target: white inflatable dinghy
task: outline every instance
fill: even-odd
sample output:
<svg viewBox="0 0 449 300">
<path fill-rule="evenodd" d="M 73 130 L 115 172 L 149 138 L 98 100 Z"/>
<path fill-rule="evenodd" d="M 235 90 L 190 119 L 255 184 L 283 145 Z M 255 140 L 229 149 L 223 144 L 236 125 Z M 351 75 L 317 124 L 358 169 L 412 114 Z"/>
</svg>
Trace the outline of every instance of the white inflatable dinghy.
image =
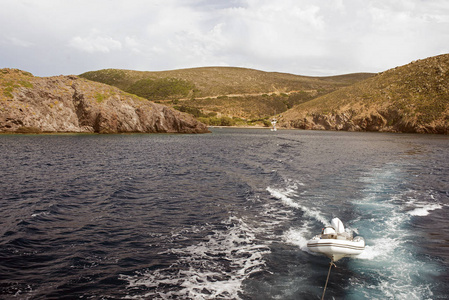
<svg viewBox="0 0 449 300">
<path fill-rule="evenodd" d="M 362 253 L 365 248 L 365 242 L 363 238 L 359 236 L 355 237 L 345 231 L 344 226 L 341 220 L 335 217 L 331 222 L 331 226 L 322 229 L 322 233 L 313 237 L 312 239 L 308 241 L 307 246 L 310 251 L 324 254 L 334 262 L 344 257 L 358 255 Z"/>
</svg>

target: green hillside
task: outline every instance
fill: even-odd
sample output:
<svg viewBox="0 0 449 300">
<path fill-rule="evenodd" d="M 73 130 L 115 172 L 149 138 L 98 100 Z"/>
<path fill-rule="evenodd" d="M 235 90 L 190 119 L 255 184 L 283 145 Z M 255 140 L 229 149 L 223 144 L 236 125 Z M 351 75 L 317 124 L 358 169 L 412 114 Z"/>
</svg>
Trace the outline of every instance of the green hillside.
<svg viewBox="0 0 449 300">
<path fill-rule="evenodd" d="M 327 77 L 311 77 L 275 72 L 266 72 L 250 69 L 226 67 L 207 67 L 167 71 L 151 72 L 111 69 L 87 72 L 79 76 L 87 79 L 115 86 L 125 91 L 175 108 L 192 114 L 203 121 L 211 125 L 233 125 L 267 121 L 272 115 L 282 113 L 297 104 L 305 102 L 372 76 L 374 74 L 366 73 L 352 74 Z"/>
</svg>

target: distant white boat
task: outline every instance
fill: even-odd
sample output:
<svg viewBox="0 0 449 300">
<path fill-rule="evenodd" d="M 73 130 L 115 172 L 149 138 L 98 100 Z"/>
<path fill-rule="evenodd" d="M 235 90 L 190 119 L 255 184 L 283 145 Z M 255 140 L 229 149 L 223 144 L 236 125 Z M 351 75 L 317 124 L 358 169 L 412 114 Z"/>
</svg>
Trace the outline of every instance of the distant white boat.
<svg viewBox="0 0 449 300">
<path fill-rule="evenodd" d="M 272 126 L 273 126 L 271 130 L 272 131 L 277 131 L 276 126 L 277 121 L 274 117 L 271 122 Z"/>
<path fill-rule="evenodd" d="M 331 259 L 333 263 L 344 257 L 359 255 L 365 250 L 365 242 L 364 238 L 359 236 L 355 237 L 345 231 L 342 221 L 338 217 L 331 220 L 331 226 L 328 226 L 323 229 L 321 234 L 315 236 L 306 243 L 310 251 L 320 253 L 325 255 Z"/>
</svg>

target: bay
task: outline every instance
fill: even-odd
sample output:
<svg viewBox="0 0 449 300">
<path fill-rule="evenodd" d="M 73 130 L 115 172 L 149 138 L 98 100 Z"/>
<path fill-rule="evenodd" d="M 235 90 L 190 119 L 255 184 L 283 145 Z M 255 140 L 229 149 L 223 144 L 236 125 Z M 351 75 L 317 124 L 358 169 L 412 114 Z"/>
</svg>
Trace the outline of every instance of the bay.
<svg viewBox="0 0 449 300">
<path fill-rule="evenodd" d="M 328 259 L 309 252 L 305 243 L 334 217 L 339 217 L 349 230 L 364 237 L 368 246 L 360 257 L 341 259 L 331 274 L 327 297 L 351 299 L 443 299 L 449 292 L 448 214 L 449 194 L 449 137 L 437 135 L 331 132 L 316 131 L 214 128 L 210 134 L 195 135 L 147 134 L 111 135 L 0 135 L 0 298 L 34 299 L 89 298 L 114 299 L 315 299 L 321 295 L 328 269 Z"/>
</svg>

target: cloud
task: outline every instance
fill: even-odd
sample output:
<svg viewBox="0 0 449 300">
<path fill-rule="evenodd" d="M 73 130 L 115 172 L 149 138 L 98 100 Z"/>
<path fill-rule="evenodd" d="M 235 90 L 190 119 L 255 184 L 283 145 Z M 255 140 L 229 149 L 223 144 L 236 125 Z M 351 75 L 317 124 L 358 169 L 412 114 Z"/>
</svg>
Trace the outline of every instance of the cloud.
<svg viewBox="0 0 449 300">
<path fill-rule="evenodd" d="M 267 58 L 280 57 L 287 57 L 291 58 L 300 55 L 309 55 L 313 56 L 322 55 L 328 51 L 322 46 L 320 37 L 325 29 L 325 22 L 318 6 L 308 4 L 301 6 L 295 6 L 294 2 L 286 1 L 280 3 L 276 2 L 268 2 L 262 5 L 255 5 L 256 1 L 245 8 L 229 9 L 226 13 L 225 34 L 231 39 L 238 37 L 241 46 L 254 55 Z"/>
<path fill-rule="evenodd" d="M 8 28 L 8 36 L 0 36 L 0 66 L 16 67 L 17 61 L 24 69 L 31 65 L 37 70 L 28 70 L 34 73 L 47 75 L 64 73 L 75 74 L 102 68 L 126 68 L 152 71 L 215 65 L 237 66 L 307 75 L 329 75 L 363 71 L 378 72 L 421 58 L 449 52 L 449 5 L 446 0 L 423 1 L 419 0 L 276 0 L 166 0 L 162 2 L 154 0 L 77 0 L 42 0 L 38 1 L 20 0 L 0 0 L 0 28 Z"/>
<path fill-rule="evenodd" d="M 142 50 L 141 49 L 143 48 L 141 44 L 136 38 L 127 36 L 125 39 L 125 46 L 126 48 L 131 50 L 134 53 L 138 54 L 142 54 Z"/>
<path fill-rule="evenodd" d="M 24 40 L 21 39 L 17 37 L 6 37 L 4 41 L 5 41 L 4 43 L 13 45 L 14 46 L 23 47 L 21 48 L 26 48 L 30 47 L 34 45 L 34 43 Z"/>
<path fill-rule="evenodd" d="M 88 36 L 84 37 L 76 36 L 72 38 L 69 42 L 69 46 L 81 51 L 89 53 L 93 53 L 97 52 L 102 53 L 108 53 L 115 50 L 122 50 L 122 43 L 116 40 L 109 36 L 102 35 L 94 29 Z"/>
</svg>

